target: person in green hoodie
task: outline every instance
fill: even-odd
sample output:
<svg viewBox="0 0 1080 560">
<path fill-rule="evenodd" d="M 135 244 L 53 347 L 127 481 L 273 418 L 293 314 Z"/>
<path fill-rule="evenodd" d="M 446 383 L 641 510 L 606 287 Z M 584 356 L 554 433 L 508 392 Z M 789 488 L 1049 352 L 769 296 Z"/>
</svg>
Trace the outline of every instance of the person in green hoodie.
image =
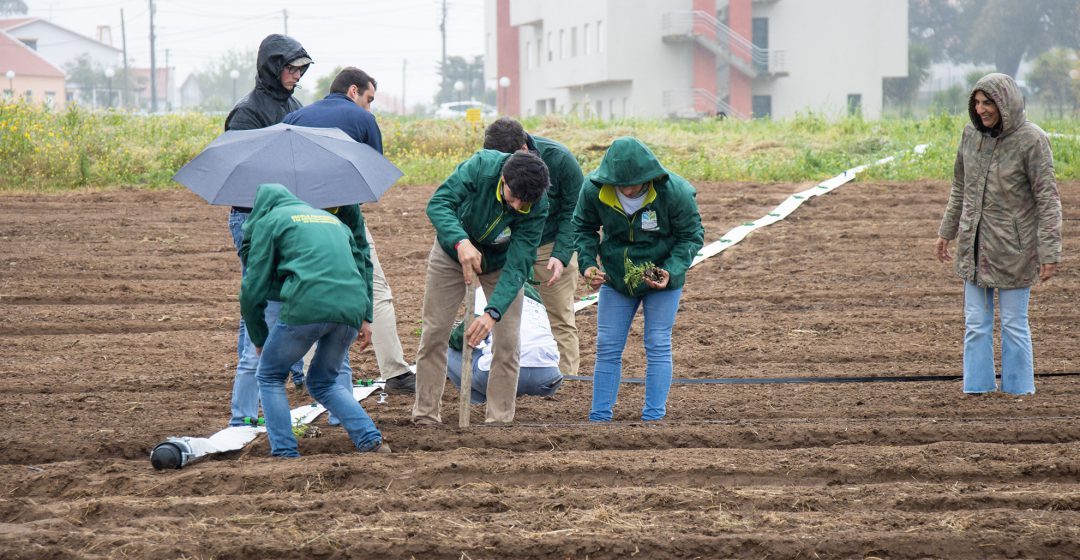
<svg viewBox="0 0 1080 560">
<path fill-rule="evenodd" d="M 249 337 L 260 357 L 256 376 L 263 405 L 272 456 L 298 457 L 297 441 L 292 431 L 290 409 L 284 386 L 291 365 L 317 343 L 317 348 L 308 370 L 307 384 L 310 395 L 337 417 L 359 451 L 390 452 L 377 428 L 349 390 L 337 382 L 340 365 L 353 341 L 359 339 L 361 350 L 370 342 L 372 317 L 370 267 L 366 252 L 355 242 L 355 227 L 363 228 L 363 219 L 356 204 L 340 208 L 339 214 L 355 212 L 353 228 L 337 216 L 304 204 L 280 184 L 260 184 L 251 214 L 243 225 L 244 241 L 242 253 L 247 272 L 241 284 L 240 304 Z M 268 299 L 282 302 L 276 325 L 265 323 L 264 312 Z"/>
<path fill-rule="evenodd" d="M 507 423 L 513 421 L 519 369 L 519 333 L 523 286 L 530 275 L 548 212 L 548 203 L 545 193 L 549 184 L 548 169 L 540 157 L 527 152 L 507 154 L 491 150 L 481 150 L 464 162 L 436 189 L 427 206 L 427 214 L 436 232 L 436 239 L 428 258 L 422 314 L 422 334 L 417 354 L 416 393 L 412 416 L 413 422 L 419 424 L 441 424 L 441 401 L 446 382 L 447 360 L 447 343 L 457 311 L 463 300 L 467 284 L 478 281 L 489 296 L 483 315 L 473 321 L 464 336 L 468 344 L 476 346 L 490 333 L 494 333 L 493 361 L 487 387 L 486 423 Z"/>
<path fill-rule="evenodd" d="M 639 306 L 643 308 L 646 359 L 645 396 L 642 419 L 646 421 L 661 420 L 666 414 L 666 404 L 672 376 L 671 334 L 687 270 L 703 242 L 704 232 L 695 199 L 696 191 L 686 180 L 664 168 L 646 145 L 634 137 L 617 138 L 606 152 L 598 169 L 587 176 L 581 189 L 573 220 L 580 266 L 587 283 L 600 290 L 597 315 L 597 352 L 594 369 L 593 396 L 589 419 L 593 421 L 611 421 L 621 378 L 622 356 L 631 323 Z M 655 276 L 639 271 L 642 266 L 656 267 Z"/>
</svg>

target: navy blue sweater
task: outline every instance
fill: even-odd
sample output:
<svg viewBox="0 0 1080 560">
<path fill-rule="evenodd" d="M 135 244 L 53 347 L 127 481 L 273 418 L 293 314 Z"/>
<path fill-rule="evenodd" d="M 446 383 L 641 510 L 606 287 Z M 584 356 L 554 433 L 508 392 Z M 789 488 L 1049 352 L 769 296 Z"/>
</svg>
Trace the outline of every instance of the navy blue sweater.
<svg viewBox="0 0 1080 560">
<path fill-rule="evenodd" d="M 379 152 L 383 152 L 381 132 L 372 113 L 356 104 L 342 93 L 331 93 L 321 100 L 288 114 L 283 123 L 309 127 L 338 128 L 358 142 L 367 144 Z"/>
</svg>

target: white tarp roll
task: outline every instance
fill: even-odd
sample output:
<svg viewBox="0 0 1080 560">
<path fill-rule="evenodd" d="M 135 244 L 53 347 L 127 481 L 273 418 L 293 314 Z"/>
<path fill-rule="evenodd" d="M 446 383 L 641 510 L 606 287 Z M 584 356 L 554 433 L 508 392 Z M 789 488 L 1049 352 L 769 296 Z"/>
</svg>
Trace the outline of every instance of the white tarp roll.
<svg viewBox="0 0 1080 560">
<path fill-rule="evenodd" d="M 152 462 L 156 468 L 181 468 L 213 454 L 240 450 L 255 439 L 260 434 L 266 431 L 265 426 L 230 426 L 206 438 L 184 436 L 180 437 L 171 437 L 155 447 L 151 454 Z M 292 425 L 308 425 L 327 410 L 322 405 L 315 403 L 291 409 Z M 359 402 L 376 392 L 383 390 L 385 382 L 376 382 L 368 386 L 353 386 L 353 397 Z M 156 461 L 154 453 L 158 453 Z"/>
</svg>

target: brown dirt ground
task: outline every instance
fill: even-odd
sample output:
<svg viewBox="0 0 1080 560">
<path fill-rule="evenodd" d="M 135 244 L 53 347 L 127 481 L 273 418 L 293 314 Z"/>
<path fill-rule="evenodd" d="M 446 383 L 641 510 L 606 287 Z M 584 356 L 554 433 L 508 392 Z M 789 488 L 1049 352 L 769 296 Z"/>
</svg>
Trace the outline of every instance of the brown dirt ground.
<svg viewBox="0 0 1080 560">
<path fill-rule="evenodd" d="M 226 209 L 208 206 L 185 190 L 0 197 L 0 558 L 658 558 L 1077 558 L 1080 549 L 1080 377 L 1040 377 L 1036 396 L 963 396 L 958 381 L 854 384 L 675 385 L 666 423 L 646 426 L 636 421 L 644 398 L 640 385 L 625 385 L 612 426 L 585 424 L 590 384 L 568 380 L 556 400 L 521 399 L 513 428 L 412 427 L 408 421 L 411 396 L 392 395 L 387 403 L 365 405 L 396 452 L 388 456 L 354 455 L 343 431 L 325 427 L 323 437 L 302 441 L 303 460 L 271 460 L 264 439 L 240 453 L 175 471 L 154 472 L 147 458 L 152 446 L 170 435 L 209 435 L 226 424 L 234 365 L 239 271 L 226 229 Z M 690 272 L 674 338 L 677 377 L 865 376 L 957 374 L 961 357 L 961 283 L 932 257 L 932 243 L 949 186 L 939 183 L 853 184 L 807 203 L 786 221 L 767 227 Z M 399 334 L 409 356 L 415 351 L 425 258 L 433 236 L 422 210 L 433 187 L 399 187 L 365 211 L 396 297 Z M 1054 281 L 1033 291 L 1031 314 L 1038 372 L 1080 372 L 1080 273 L 1067 259 Z M 699 200 L 709 242 L 809 185 L 699 184 Z M 1061 184 L 1066 217 L 1066 256 L 1075 255 L 1080 183 Z M 591 373 L 596 317 L 594 308 L 579 314 L 584 372 Z M 642 376 L 640 317 L 625 354 L 627 376 Z M 443 404 L 452 425 L 458 395 L 450 384 Z M 352 358 L 371 377 L 374 356 L 368 350 Z"/>
</svg>

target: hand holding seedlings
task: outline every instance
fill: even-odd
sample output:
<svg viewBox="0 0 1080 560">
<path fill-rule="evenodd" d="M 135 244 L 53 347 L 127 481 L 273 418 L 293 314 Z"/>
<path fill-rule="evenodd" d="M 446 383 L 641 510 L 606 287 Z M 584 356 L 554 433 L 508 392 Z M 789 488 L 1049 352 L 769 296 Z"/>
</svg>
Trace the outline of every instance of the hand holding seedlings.
<svg viewBox="0 0 1080 560">
<path fill-rule="evenodd" d="M 593 266 L 586 269 L 585 274 L 586 281 L 592 289 L 597 289 L 606 282 L 606 277 L 605 273 L 601 272 L 597 267 Z"/>
<path fill-rule="evenodd" d="M 664 289 L 668 284 L 670 275 L 667 271 L 657 267 L 651 262 L 646 262 L 639 265 L 636 265 L 627 258 L 624 262 L 625 273 L 624 282 L 630 290 L 634 290 L 643 282 L 652 289 Z"/>
</svg>

